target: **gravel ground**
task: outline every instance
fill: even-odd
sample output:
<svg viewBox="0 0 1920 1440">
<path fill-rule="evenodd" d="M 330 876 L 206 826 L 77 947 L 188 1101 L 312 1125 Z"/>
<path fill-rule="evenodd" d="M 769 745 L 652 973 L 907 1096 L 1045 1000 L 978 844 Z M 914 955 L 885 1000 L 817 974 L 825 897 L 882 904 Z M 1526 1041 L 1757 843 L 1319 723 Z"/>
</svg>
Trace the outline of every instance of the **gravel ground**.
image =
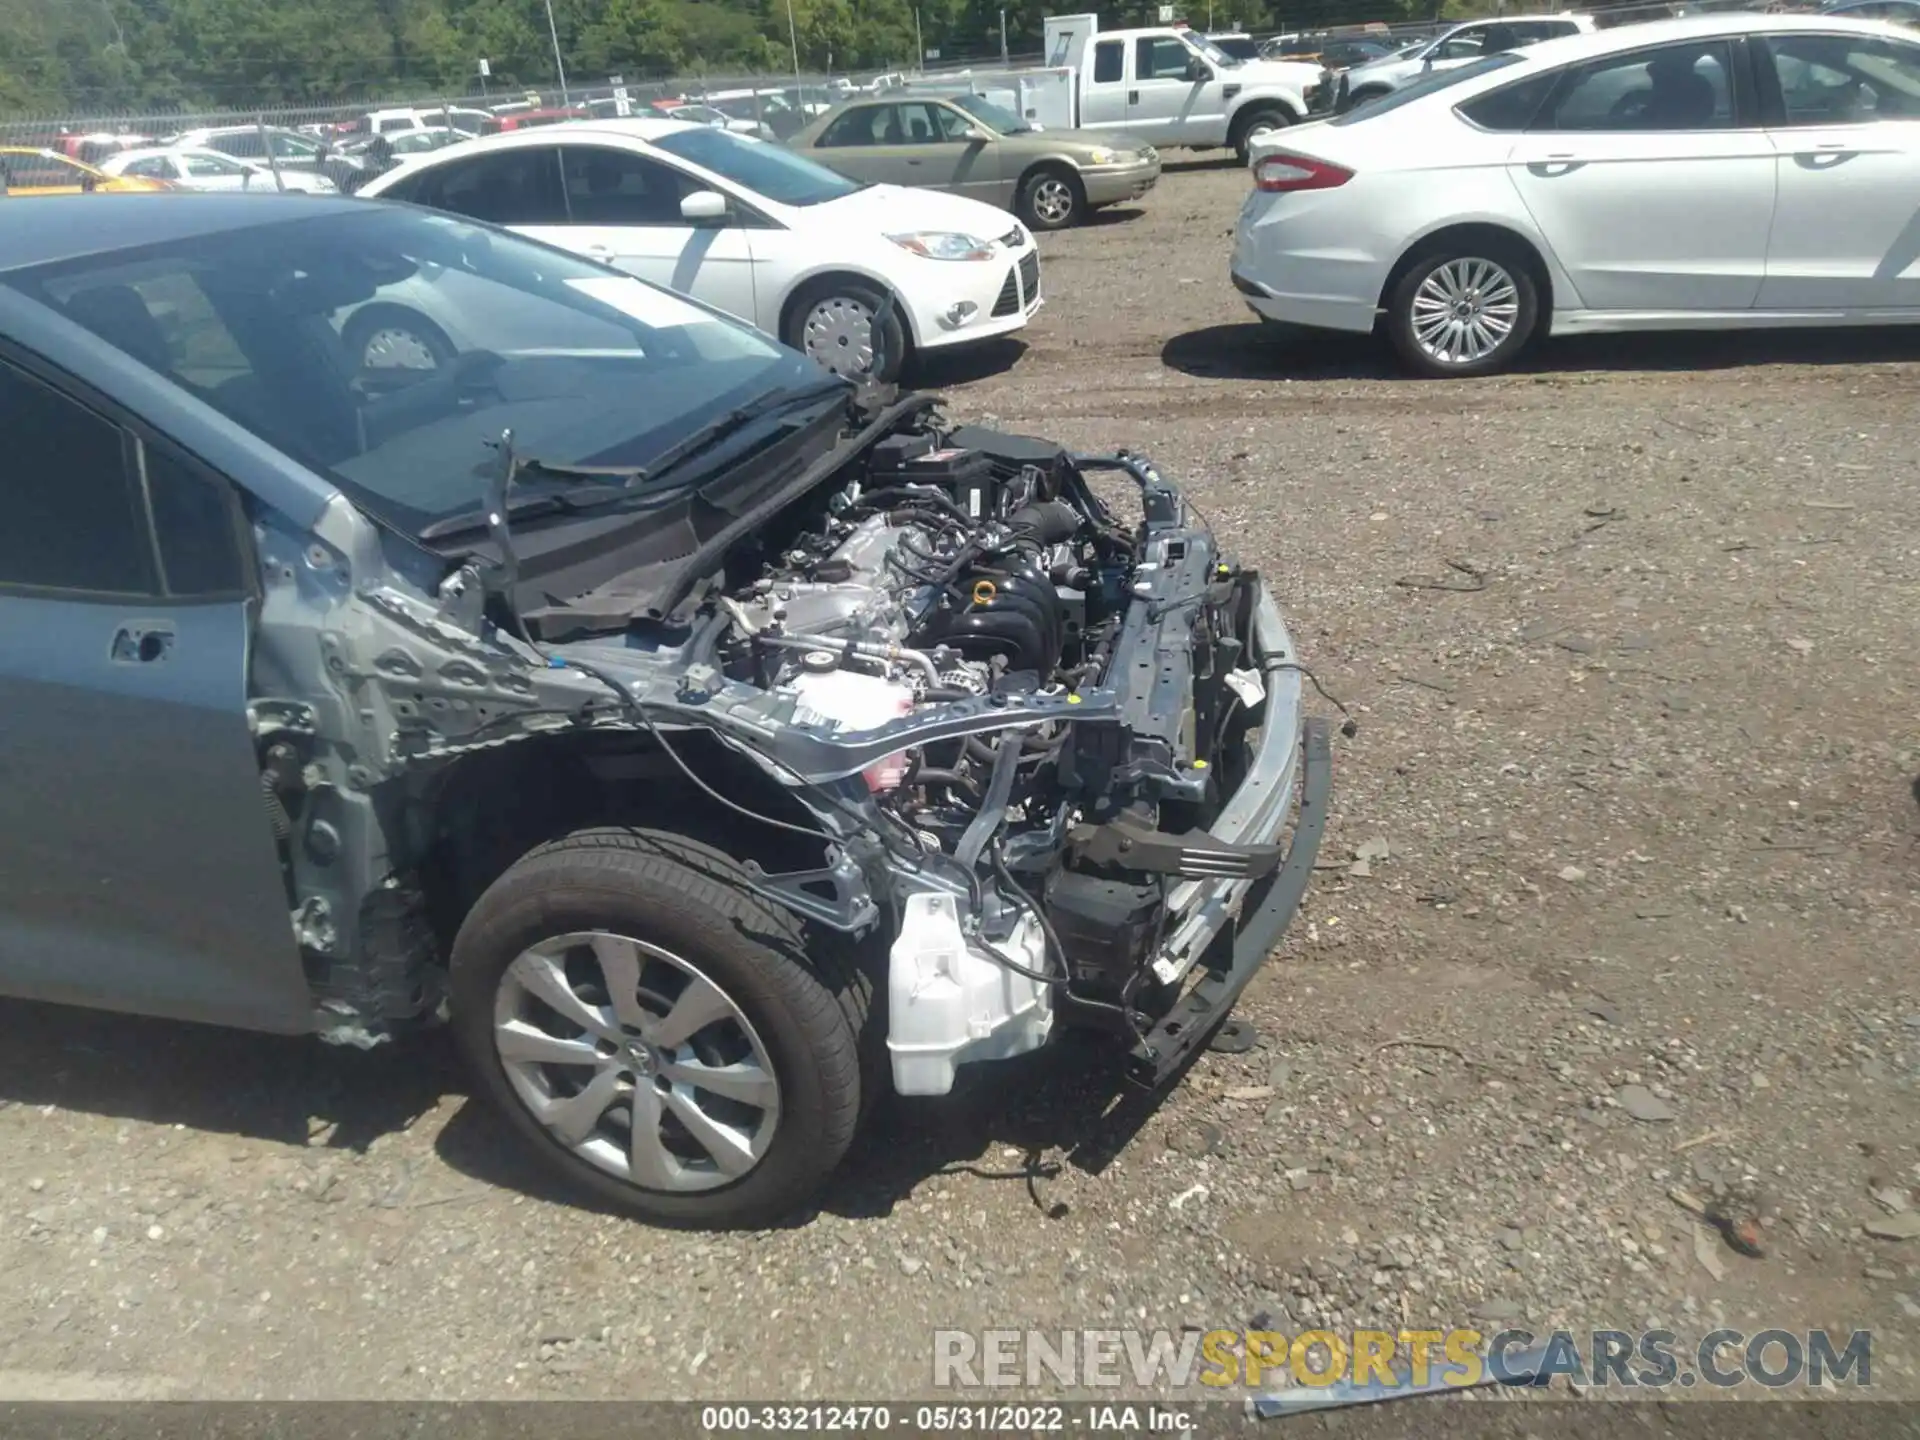
<svg viewBox="0 0 1920 1440">
<path fill-rule="evenodd" d="M 1259 1048 L 1206 1056 L 1157 1110 L 1131 1108 L 1108 1061 L 1080 1046 L 982 1072 L 951 1102 L 884 1108 L 823 1211 L 764 1234 L 657 1233 L 552 1195 L 469 1100 L 443 1042 L 363 1056 L 292 1041 L 14 1004 L 0 1019 L 0 1397 L 899 1397 L 929 1393 L 932 1328 L 1449 1323 L 1873 1330 L 1876 1387 L 1919 1394 L 1920 1243 L 1863 1233 L 1916 1202 L 1920 1001 L 1913 972 L 1920 728 L 1911 658 L 1920 635 L 1919 339 L 1898 334 L 1558 343 L 1520 376 L 1443 385 L 1398 380 L 1368 342 L 1279 339 L 1250 320 L 1224 276 L 1240 171 L 1178 165 L 1140 211 L 1046 241 L 1048 306 L 1020 343 L 935 368 L 954 413 L 1091 447 L 1147 451 L 1272 580 L 1310 662 L 1361 723 L 1337 748 L 1334 816 L 1308 907 L 1243 1004 Z"/>
</svg>

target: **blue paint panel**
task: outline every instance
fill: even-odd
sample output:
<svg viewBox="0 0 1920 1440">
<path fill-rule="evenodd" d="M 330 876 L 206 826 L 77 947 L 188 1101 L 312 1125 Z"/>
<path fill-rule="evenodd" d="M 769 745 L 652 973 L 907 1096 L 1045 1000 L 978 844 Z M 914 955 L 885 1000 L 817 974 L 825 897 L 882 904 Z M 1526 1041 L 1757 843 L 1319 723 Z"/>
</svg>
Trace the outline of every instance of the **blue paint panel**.
<svg viewBox="0 0 1920 1440">
<path fill-rule="evenodd" d="M 311 1029 L 311 1004 L 290 925 L 285 889 L 244 714 L 249 627 L 247 605 L 52 599 L 0 594 L 0 993 L 285 1032 Z"/>
</svg>

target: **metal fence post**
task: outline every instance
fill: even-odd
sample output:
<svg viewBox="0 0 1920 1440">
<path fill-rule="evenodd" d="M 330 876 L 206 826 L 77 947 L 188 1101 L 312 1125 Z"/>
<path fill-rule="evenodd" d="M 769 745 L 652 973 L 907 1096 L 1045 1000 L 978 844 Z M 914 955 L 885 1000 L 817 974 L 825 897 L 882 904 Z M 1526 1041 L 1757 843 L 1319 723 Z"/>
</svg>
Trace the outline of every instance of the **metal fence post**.
<svg viewBox="0 0 1920 1440">
<path fill-rule="evenodd" d="M 256 114 L 256 126 L 270 170 L 274 179 L 276 189 L 284 194 L 285 186 L 267 129 L 264 112 Z"/>
</svg>

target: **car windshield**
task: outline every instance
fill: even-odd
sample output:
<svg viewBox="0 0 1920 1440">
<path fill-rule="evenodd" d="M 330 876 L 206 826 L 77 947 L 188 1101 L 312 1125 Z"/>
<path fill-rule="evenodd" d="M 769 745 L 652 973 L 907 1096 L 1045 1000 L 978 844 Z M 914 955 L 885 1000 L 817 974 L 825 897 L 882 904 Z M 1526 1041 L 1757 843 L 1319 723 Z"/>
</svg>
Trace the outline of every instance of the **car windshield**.
<svg viewBox="0 0 1920 1440">
<path fill-rule="evenodd" d="M 1439 91 L 1448 89 L 1473 79 L 1521 62 L 1525 57 L 1511 52 L 1502 52 L 1481 57 L 1454 68 L 1429 72 L 1384 96 L 1368 100 L 1326 122 L 1333 126 L 1345 126 L 1374 118 Z"/>
<path fill-rule="evenodd" d="M 1031 133 L 1033 128 L 1028 122 L 1013 112 L 979 95 L 967 94 L 952 97 L 953 103 L 998 133 L 1004 135 Z"/>
<path fill-rule="evenodd" d="M 558 466 L 645 467 L 719 417 L 820 385 L 817 365 L 759 333 L 680 297 L 534 242 L 426 211 L 369 205 L 270 225 L 254 225 L 136 250 L 111 251 L 8 274 L 4 282 L 56 308 L 286 454 L 334 482 L 368 512 L 409 535 L 480 505 L 506 429 L 519 453 Z"/>
<path fill-rule="evenodd" d="M 722 129 L 705 127 L 668 134 L 652 141 L 656 147 L 721 176 L 757 194 L 786 205 L 805 207 L 829 202 L 867 188 L 775 144 Z"/>
</svg>

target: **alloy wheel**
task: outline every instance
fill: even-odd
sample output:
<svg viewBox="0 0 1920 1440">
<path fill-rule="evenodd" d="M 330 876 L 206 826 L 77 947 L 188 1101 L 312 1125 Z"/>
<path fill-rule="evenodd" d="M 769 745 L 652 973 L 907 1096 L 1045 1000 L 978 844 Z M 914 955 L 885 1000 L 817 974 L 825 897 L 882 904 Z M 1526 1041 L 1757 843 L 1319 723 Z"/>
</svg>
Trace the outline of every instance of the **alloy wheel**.
<svg viewBox="0 0 1920 1440">
<path fill-rule="evenodd" d="M 1420 350 L 1439 365 L 1464 366 L 1483 361 L 1508 341 L 1520 315 L 1520 296 L 1512 276 L 1500 264 L 1482 257 L 1457 257 L 1434 267 L 1413 295 L 1410 320 L 1413 337 Z"/>
<path fill-rule="evenodd" d="M 597 931 L 562 934 L 518 954 L 502 975 L 495 995 L 494 1044 L 506 1078 L 521 1102 L 553 1139 L 602 1171 L 642 1188 L 685 1193 L 712 1189 L 741 1179 L 763 1159 L 781 1123 L 781 1092 L 767 1048 L 738 1004 L 697 966 L 666 949 L 626 936 Z"/>
<path fill-rule="evenodd" d="M 1034 214 L 1049 226 L 1062 225 L 1073 213 L 1075 201 L 1071 186 L 1064 179 L 1049 175 L 1040 179 L 1034 184 L 1031 194 L 1031 202 Z"/>
</svg>

